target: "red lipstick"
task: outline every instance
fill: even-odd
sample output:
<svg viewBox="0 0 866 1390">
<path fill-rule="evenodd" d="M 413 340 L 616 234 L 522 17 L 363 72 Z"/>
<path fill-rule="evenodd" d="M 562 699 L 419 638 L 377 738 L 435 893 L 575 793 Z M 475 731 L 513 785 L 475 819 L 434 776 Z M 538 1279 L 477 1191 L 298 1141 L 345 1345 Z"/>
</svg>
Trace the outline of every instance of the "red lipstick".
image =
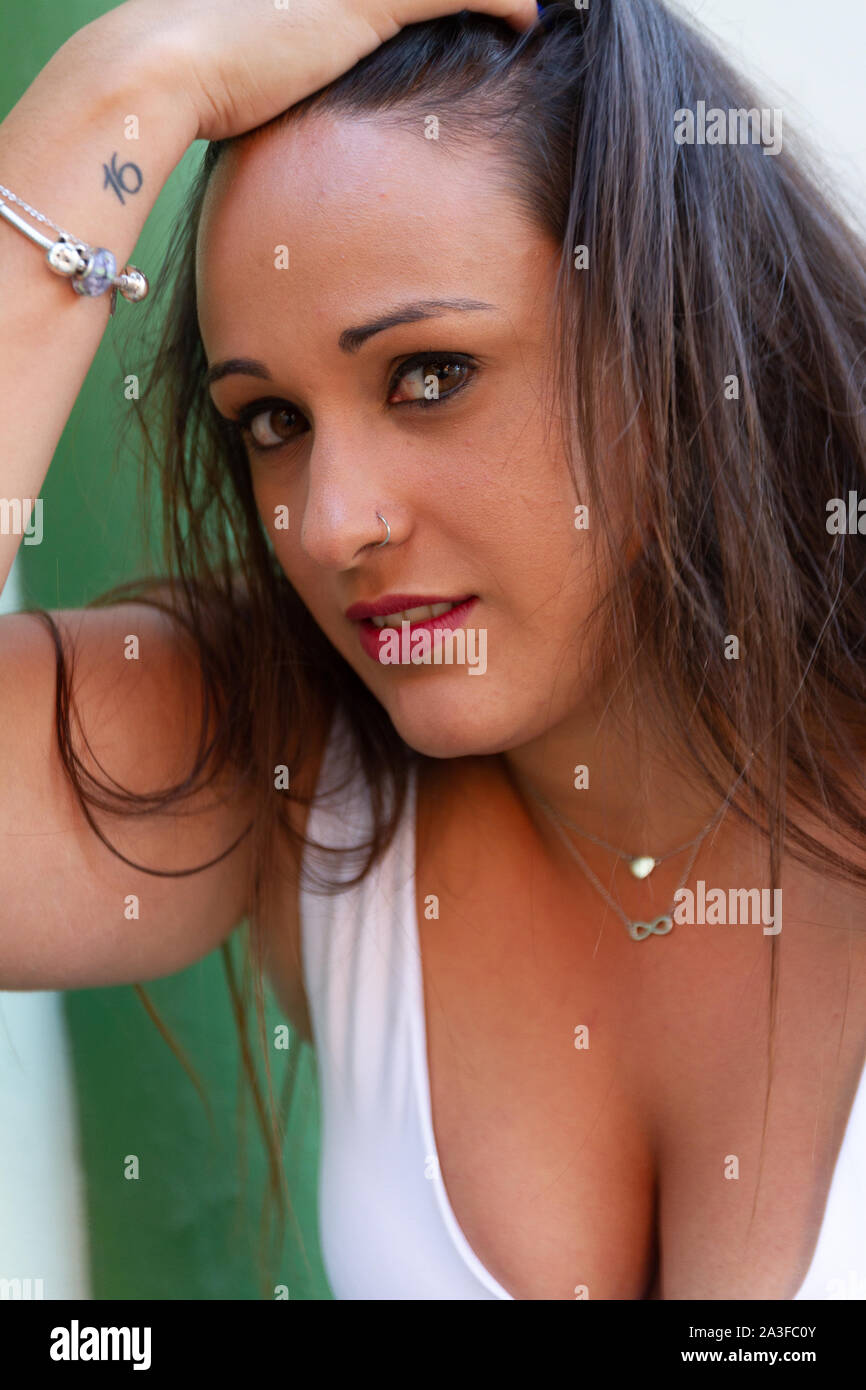
<svg viewBox="0 0 866 1390">
<path fill-rule="evenodd" d="M 351 606 L 345 615 L 358 623 L 359 639 L 363 649 L 378 665 L 382 634 L 390 629 L 376 627 L 371 618 L 404 612 L 415 608 L 450 603 L 455 606 L 438 616 L 410 622 L 409 631 L 413 633 L 420 630 L 453 629 L 461 626 L 478 600 L 475 595 L 462 599 L 408 595 L 386 595 L 381 599 L 368 603 L 359 603 Z M 402 623 L 397 630 L 402 630 Z"/>
<path fill-rule="evenodd" d="M 346 610 L 345 615 L 350 621 L 360 621 L 374 617 L 378 617 L 401 612 L 417 607 L 428 606 L 444 603 L 455 604 L 468 601 L 473 595 L 441 596 L 398 594 L 387 594 L 371 602 L 359 602 L 352 605 Z"/>
</svg>

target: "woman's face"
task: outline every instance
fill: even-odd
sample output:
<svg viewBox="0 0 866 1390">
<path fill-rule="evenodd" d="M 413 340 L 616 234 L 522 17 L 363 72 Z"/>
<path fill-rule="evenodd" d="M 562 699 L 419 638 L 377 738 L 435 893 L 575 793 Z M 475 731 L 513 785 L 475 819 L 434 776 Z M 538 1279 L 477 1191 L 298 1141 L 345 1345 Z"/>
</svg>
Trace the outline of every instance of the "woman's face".
<svg viewBox="0 0 866 1390">
<path fill-rule="evenodd" d="M 253 486 L 260 513 L 283 570 L 326 635 L 386 708 L 398 732 L 412 747 L 437 758 L 518 748 L 564 720 L 587 697 L 588 661 L 581 631 L 598 589 L 592 530 L 575 528 L 576 495 L 550 405 L 554 366 L 548 322 L 559 252 L 555 242 L 532 228 L 497 183 L 488 147 L 456 151 L 443 120 L 438 141 L 320 113 L 231 149 L 215 171 L 201 222 L 197 265 L 200 325 L 210 367 L 231 359 L 251 359 L 259 367 L 231 371 L 209 386 L 218 411 L 229 418 L 254 405 L 246 438 Z M 408 642 L 434 659 L 413 665 L 398 616 L 390 636 L 346 614 L 352 606 L 384 599 L 396 609 L 471 597 L 475 601 L 465 614 L 466 648 L 442 646 L 438 664 L 432 627 L 420 639 L 411 613 Z M 405 323 L 388 321 L 417 305 Z"/>
</svg>

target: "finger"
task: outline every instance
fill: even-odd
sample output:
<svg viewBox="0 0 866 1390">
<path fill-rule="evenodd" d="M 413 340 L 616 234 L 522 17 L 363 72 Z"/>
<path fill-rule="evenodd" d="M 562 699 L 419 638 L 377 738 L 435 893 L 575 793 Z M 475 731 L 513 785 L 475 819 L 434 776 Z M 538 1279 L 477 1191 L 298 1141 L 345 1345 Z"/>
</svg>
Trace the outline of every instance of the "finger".
<svg viewBox="0 0 866 1390">
<path fill-rule="evenodd" d="M 518 3 L 512 3 L 503 7 L 502 16 L 510 24 L 520 32 L 530 29 L 537 21 L 539 14 L 539 7 L 536 0 L 518 0 Z"/>
<path fill-rule="evenodd" d="M 401 27 L 465 10 L 491 15 L 503 19 L 519 32 L 523 32 L 531 28 L 538 18 L 538 8 L 536 0 L 473 0 L 468 4 L 463 0 L 395 0 L 390 9 L 393 17 Z"/>
</svg>

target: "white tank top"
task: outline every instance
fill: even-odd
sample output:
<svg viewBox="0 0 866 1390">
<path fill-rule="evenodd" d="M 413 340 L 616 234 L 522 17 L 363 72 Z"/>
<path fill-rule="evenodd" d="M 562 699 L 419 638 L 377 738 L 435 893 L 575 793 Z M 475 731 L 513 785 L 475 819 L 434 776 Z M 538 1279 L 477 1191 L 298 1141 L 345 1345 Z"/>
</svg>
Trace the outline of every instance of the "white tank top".
<svg viewBox="0 0 866 1390">
<path fill-rule="evenodd" d="M 331 897 L 302 890 L 300 902 L 303 969 L 315 1047 L 320 1098 L 319 1227 L 323 1261 L 333 1295 L 340 1300 L 448 1300 L 513 1298 L 480 1262 L 456 1221 L 440 1172 L 432 1124 L 420 948 L 415 905 L 415 819 L 417 780 L 412 771 L 406 808 L 389 849 L 360 885 Z M 837 1162 L 812 1263 L 795 1299 L 866 1298 L 866 1071 L 864 1067 Z M 344 717 L 338 712 L 324 753 L 315 800 L 309 811 L 308 834 L 324 843 L 349 847 L 359 842 L 372 823 L 361 767 L 353 765 L 350 735 Z M 344 879 L 361 867 L 359 857 L 316 856 L 316 866 Z M 337 784 L 348 769 L 352 783 L 329 803 L 319 805 L 319 795 Z"/>
</svg>

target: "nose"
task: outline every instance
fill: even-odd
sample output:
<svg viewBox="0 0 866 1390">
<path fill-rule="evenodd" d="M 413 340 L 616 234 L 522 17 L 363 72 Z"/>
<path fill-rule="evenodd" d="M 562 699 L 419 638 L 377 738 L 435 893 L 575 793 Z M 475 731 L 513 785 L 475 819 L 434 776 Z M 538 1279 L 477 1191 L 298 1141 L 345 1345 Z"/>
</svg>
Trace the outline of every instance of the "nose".
<svg viewBox="0 0 866 1390">
<path fill-rule="evenodd" d="M 392 480 L 394 475 L 387 458 L 382 458 L 381 441 L 375 451 L 376 465 L 368 465 L 355 431 L 354 438 L 343 444 L 319 442 L 310 458 L 308 469 L 308 487 L 300 533 L 300 546 L 310 559 L 323 568 L 339 570 L 350 568 L 363 555 L 374 555 L 377 548 L 390 550 L 404 539 L 408 531 L 406 507 L 395 496 Z M 368 446 L 367 458 L 375 452 Z"/>
</svg>

